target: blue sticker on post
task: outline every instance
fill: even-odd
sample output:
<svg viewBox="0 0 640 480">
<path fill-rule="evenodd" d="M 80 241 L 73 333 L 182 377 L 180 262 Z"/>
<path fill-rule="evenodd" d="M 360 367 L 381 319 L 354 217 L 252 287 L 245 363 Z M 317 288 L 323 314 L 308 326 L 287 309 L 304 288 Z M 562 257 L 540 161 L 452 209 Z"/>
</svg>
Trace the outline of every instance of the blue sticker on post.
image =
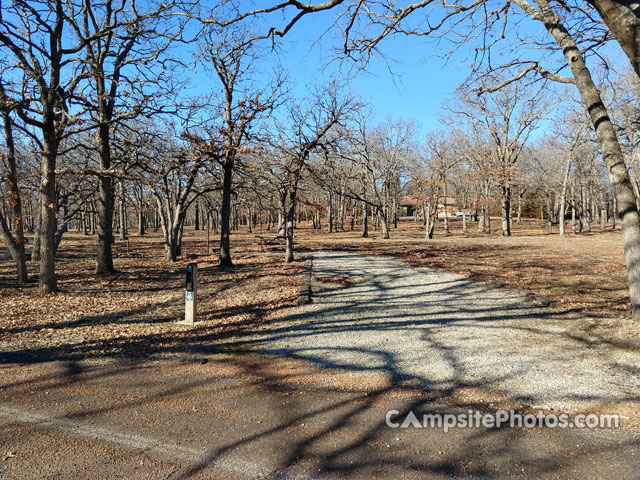
<svg viewBox="0 0 640 480">
<path fill-rule="evenodd" d="M 193 291 L 186 291 L 186 301 L 193 301 Z"/>
</svg>

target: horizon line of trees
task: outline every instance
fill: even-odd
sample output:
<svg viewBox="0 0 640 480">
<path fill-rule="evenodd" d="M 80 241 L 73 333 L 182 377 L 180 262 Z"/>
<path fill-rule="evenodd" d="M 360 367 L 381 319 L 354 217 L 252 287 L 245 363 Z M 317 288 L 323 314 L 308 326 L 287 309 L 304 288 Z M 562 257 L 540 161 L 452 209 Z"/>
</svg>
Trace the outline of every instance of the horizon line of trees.
<svg viewBox="0 0 640 480">
<path fill-rule="evenodd" d="M 626 5 L 617 6 L 614 14 L 605 0 L 556 4 L 545 0 L 483 1 L 434 7 L 429 1 L 401 6 L 370 0 L 334 0 L 324 3 L 270 2 L 270 7 L 244 11 L 234 2 L 100 0 L 35 0 L 13 2 L 0 8 L 0 114 L 2 122 L 2 201 L 0 235 L 15 260 L 18 284 L 27 282 L 24 228 L 35 230 L 31 259 L 39 264 L 39 293 L 56 292 L 55 254 L 65 232 L 74 224 L 97 234 L 95 274 L 113 273 L 114 225 L 126 233 L 130 207 L 137 213 L 140 234 L 150 213 L 163 232 L 168 261 L 180 256 L 183 228 L 193 210 L 198 223 L 213 213 L 220 236 L 220 269 L 232 266 L 230 232 L 241 211 L 250 227 L 256 217 L 264 218 L 286 238 L 285 261 L 293 261 L 294 228 L 301 211 L 319 227 L 324 218 L 331 231 L 360 223 L 366 236 L 371 217 L 387 239 L 397 219 L 401 196 L 409 194 L 417 201 L 428 239 L 434 234 L 438 198 L 456 197 L 465 210 L 476 210 L 480 232 L 491 231 L 490 212 L 500 202 L 502 235 L 510 236 L 515 201 L 520 218 L 525 199 L 538 199 L 551 229 L 556 223 L 564 236 L 566 216 L 572 217 L 572 232 L 588 230 L 593 220 L 620 222 L 628 270 L 631 308 L 640 319 L 640 234 L 638 166 L 639 62 L 632 54 L 640 43 L 640 21 Z M 397 35 L 425 37 L 446 46 L 442 56 L 450 58 L 465 46 L 473 57 L 469 75 L 444 110 L 442 130 L 420 139 L 413 121 L 391 118 L 372 125 L 372 112 L 338 78 L 311 87 L 306 98 L 294 98 L 284 73 L 277 69 L 265 73 L 260 67 L 270 52 L 267 43 L 286 35 L 301 18 L 319 11 L 335 11 L 335 27 L 344 38 L 340 54 L 366 65 L 387 38 Z M 181 95 L 197 63 L 217 85 L 206 98 L 188 99 Z M 620 46 L 629 63 L 626 71 L 611 60 L 611 44 Z M 279 11 L 287 23 L 282 29 L 272 25 L 268 16 Z M 544 32 L 513 28 L 522 21 L 544 26 Z M 554 132 L 543 137 L 533 133 L 541 127 Z M 449 230 L 447 214 L 442 227 Z"/>
</svg>

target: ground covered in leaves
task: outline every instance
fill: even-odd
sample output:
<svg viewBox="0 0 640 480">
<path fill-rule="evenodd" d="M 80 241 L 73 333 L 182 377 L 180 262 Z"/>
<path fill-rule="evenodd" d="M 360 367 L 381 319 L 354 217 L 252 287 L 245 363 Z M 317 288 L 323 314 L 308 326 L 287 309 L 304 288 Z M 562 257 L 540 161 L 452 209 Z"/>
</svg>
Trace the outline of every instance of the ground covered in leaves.
<svg viewBox="0 0 640 480">
<path fill-rule="evenodd" d="M 288 265 L 283 262 L 283 246 L 268 246 L 268 252 L 260 252 L 255 235 L 269 233 L 259 227 L 248 233 L 245 228 L 232 234 L 232 249 L 235 267 L 225 273 L 217 270 L 217 236 L 212 231 L 208 248 L 206 231 L 185 231 L 183 258 L 173 264 L 165 262 L 160 235 L 152 231 L 145 237 L 131 235 L 128 243 L 118 239 L 114 248 L 117 274 L 97 277 L 93 273 L 97 237 L 72 232 L 66 234 L 61 245 L 57 265 L 60 293 L 44 296 L 36 295 L 36 283 L 18 289 L 14 283 L 14 267 L 9 260 L 0 261 L 0 351 L 17 357 L 60 358 L 144 357 L 206 350 L 211 345 L 239 339 L 258 328 L 271 328 L 295 306 L 303 261 L 306 254 L 319 250 L 335 250 L 398 255 L 410 263 L 438 267 L 483 281 L 497 280 L 538 294 L 556 302 L 554 308 L 593 318 L 625 318 L 628 314 L 627 276 L 619 230 L 610 229 L 565 237 L 546 234 L 546 224 L 537 220 L 527 220 L 521 225 L 514 225 L 513 237 L 503 238 L 498 230 L 489 235 L 480 235 L 472 222 L 466 234 L 462 232 L 460 219 L 452 219 L 451 234 L 446 236 L 439 221 L 433 240 L 425 240 L 422 223 L 406 220 L 391 230 L 391 238 L 384 241 L 372 225 L 369 238 L 362 238 L 358 227 L 328 234 L 325 224 L 319 231 L 306 223 L 299 225 L 296 234 L 297 261 Z M 184 314 L 184 281 L 185 263 L 198 261 L 200 282 L 198 316 L 202 322 L 193 328 L 175 324 Z M 613 335 L 638 337 L 638 330 L 631 328 Z M 30 265 L 31 275 L 36 276 L 36 266 Z M 342 279 L 335 278 L 336 289 Z"/>
<path fill-rule="evenodd" d="M 184 351 L 205 350 L 208 345 L 269 325 L 281 310 L 295 305 L 303 260 L 285 264 L 280 256 L 266 255 L 256 256 L 249 246 L 236 252 L 233 269 L 222 272 L 217 269 L 217 255 L 207 255 L 202 232 L 188 232 L 185 239 L 185 257 L 173 265 L 164 260 L 161 240 L 157 234 L 141 237 L 132 236 L 128 243 L 119 240 L 115 246 L 115 266 L 119 273 L 107 276 L 93 275 L 96 238 L 71 232 L 64 237 L 57 263 L 60 292 L 44 296 L 36 295 L 36 282 L 20 289 L 11 284 L 13 275 L 11 262 L 4 261 L 0 270 L 0 350 L 4 355 L 40 359 L 124 357 L 131 358 L 177 354 Z M 201 322 L 195 326 L 179 326 L 176 322 L 184 317 L 185 263 L 197 261 L 199 271 L 198 318 Z M 32 276 L 36 275 L 35 267 L 30 265 Z"/>
</svg>

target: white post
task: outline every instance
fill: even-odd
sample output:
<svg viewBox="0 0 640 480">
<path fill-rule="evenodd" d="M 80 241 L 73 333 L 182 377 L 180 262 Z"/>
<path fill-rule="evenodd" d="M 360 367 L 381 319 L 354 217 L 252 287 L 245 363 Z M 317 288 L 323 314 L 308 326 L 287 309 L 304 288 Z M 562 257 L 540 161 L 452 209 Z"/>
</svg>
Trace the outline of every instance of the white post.
<svg viewBox="0 0 640 480">
<path fill-rule="evenodd" d="M 187 263 L 186 278 L 185 305 L 185 316 L 184 320 L 179 322 L 180 324 L 187 325 L 192 325 L 196 323 L 197 313 L 197 289 L 198 285 L 197 274 L 197 263 Z"/>
</svg>

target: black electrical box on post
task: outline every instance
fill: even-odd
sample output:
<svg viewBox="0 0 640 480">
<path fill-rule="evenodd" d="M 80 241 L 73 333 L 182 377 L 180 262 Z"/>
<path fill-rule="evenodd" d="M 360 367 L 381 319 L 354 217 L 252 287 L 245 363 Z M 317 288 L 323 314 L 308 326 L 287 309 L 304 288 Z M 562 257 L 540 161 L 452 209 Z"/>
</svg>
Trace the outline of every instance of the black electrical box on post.
<svg viewBox="0 0 640 480">
<path fill-rule="evenodd" d="M 187 263 L 186 278 L 186 291 L 193 291 L 194 289 L 194 279 L 193 281 L 194 273 L 194 263 L 189 263 L 188 265 Z"/>
</svg>

